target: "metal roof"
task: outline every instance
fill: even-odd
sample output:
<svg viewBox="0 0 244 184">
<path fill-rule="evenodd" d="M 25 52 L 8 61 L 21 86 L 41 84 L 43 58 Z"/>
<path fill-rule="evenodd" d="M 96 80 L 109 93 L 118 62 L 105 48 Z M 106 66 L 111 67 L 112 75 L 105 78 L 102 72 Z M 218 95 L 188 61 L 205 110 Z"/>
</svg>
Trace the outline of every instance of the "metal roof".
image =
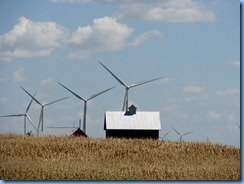
<svg viewBox="0 0 244 184">
<path fill-rule="evenodd" d="M 81 128 L 73 127 L 49 127 L 45 128 L 43 132 L 40 133 L 40 135 L 73 135 L 76 131 L 80 129 Z M 81 129 L 82 133 L 83 135 L 84 133 Z"/>
<path fill-rule="evenodd" d="M 127 130 L 131 129 L 136 130 L 160 130 L 161 128 L 160 117 L 160 113 L 158 112 L 149 112 L 137 111 L 136 114 L 132 115 L 125 115 L 125 112 L 121 111 L 107 111 L 105 114 L 104 130 L 114 130 L 118 129 L 123 130 Z"/>
</svg>

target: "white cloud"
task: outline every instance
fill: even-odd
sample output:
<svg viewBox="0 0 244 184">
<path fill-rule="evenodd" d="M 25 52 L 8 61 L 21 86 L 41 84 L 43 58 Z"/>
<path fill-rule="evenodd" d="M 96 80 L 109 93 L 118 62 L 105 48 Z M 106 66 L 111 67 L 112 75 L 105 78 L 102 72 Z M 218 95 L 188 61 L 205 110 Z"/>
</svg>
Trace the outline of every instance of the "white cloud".
<svg viewBox="0 0 244 184">
<path fill-rule="evenodd" d="M 142 44 L 153 36 L 163 36 L 158 30 L 153 30 L 140 34 L 132 43 L 128 43 L 128 39 L 134 30 L 125 24 L 118 22 L 116 18 L 106 17 L 94 19 L 93 24 L 85 26 L 80 26 L 73 32 L 61 26 L 54 22 L 34 22 L 24 17 L 20 17 L 16 25 L 8 32 L 0 36 L 0 60 L 10 61 L 19 58 L 42 57 L 46 57 L 51 55 L 55 49 L 62 49 L 62 52 L 72 58 L 87 58 L 95 53 L 105 51 L 113 52 L 124 48 L 129 45 L 136 46 Z"/>
<path fill-rule="evenodd" d="M 17 82 L 22 82 L 26 80 L 24 69 L 25 68 L 21 67 L 19 69 L 12 73 L 12 79 L 13 81 L 19 83 Z"/>
<path fill-rule="evenodd" d="M 107 17 L 102 17 L 104 18 L 94 19 L 93 24 L 94 25 L 83 27 L 79 27 L 71 36 L 71 40 L 70 38 L 69 44 L 72 49 L 70 56 L 73 57 L 82 57 L 80 58 L 86 57 L 90 55 L 95 52 L 108 51 L 116 51 L 121 49 L 125 46 L 126 42 L 126 39 L 130 36 L 133 31 L 133 29 L 128 27 L 127 25 L 119 23 L 115 18 Z"/>
<path fill-rule="evenodd" d="M 231 61 L 227 63 L 230 64 L 230 65 L 235 67 L 240 68 L 240 61 Z"/>
<path fill-rule="evenodd" d="M 219 96 L 233 96 L 241 94 L 240 93 L 240 89 L 234 88 L 229 88 L 225 90 L 220 90 L 216 92 L 216 95 Z"/>
<path fill-rule="evenodd" d="M 205 5 L 201 2 L 190 0 L 166 0 L 162 1 L 143 1 L 145 2 L 138 1 L 134 1 L 134 2 L 121 5 L 120 10 L 117 12 L 116 17 L 121 20 L 127 20 L 138 19 L 150 21 L 156 21 L 179 22 L 189 22 L 210 21 L 214 21 L 216 18 L 214 13 L 212 10 L 208 10 Z"/>
<path fill-rule="evenodd" d="M 218 113 L 214 111 L 210 111 L 207 115 L 208 120 L 211 121 L 216 121 L 220 120 L 222 116 L 221 113 Z"/>
<path fill-rule="evenodd" d="M 165 77 L 161 79 L 160 82 L 161 83 L 166 83 L 176 80 L 174 79 L 169 77 Z"/>
<path fill-rule="evenodd" d="M 202 93 L 203 92 L 205 88 L 204 87 L 199 85 L 191 84 L 191 85 L 184 87 L 183 90 L 184 92 L 193 93 Z"/>
<path fill-rule="evenodd" d="M 81 3 L 81 4 L 94 2 L 98 3 L 111 4 L 119 4 L 119 11 L 115 13 L 115 17 L 121 20 L 131 20 L 136 19 L 150 21 L 158 21 L 179 22 L 198 22 L 203 21 L 207 22 L 216 20 L 216 16 L 213 10 L 209 10 L 207 6 L 202 1 L 190 0 L 155 0 L 151 1 L 145 0 L 119 0 L 121 1 L 115 0 L 51 0 L 52 2 L 61 3 Z M 214 6 L 210 4 L 210 6 Z"/>
<path fill-rule="evenodd" d="M 4 60 L 12 60 L 16 58 L 39 57 L 44 57 L 50 55 L 53 48 L 62 46 L 65 39 L 68 35 L 68 30 L 54 22 L 34 22 L 24 17 L 20 17 L 17 24 L 7 33 L 1 36 L 0 37 L 0 58 Z"/>
<path fill-rule="evenodd" d="M 52 50 L 51 49 L 47 49 L 34 51 L 28 50 L 24 50 L 16 48 L 17 49 L 12 50 L 0 51 L 0 58 L 4 59 L 2 60 L 10 61 L 17 58 L 22 58 L 39 57 L 45 57 L 50 55 Z"/>
<path fill-rule="evenodd" d="M 142 44 L 146 41 L 152 37 L 156 37 L 155 36 L 162 38 L 163 37 L 162 33 L 157 30 L 152 30 L 147 32 L 140 34 L 142 35 L 137 36 L 133 42 L 129 43 L 129 46 L 134 46 L 136 47 Z"/>
<path fill-rule="evenodd" d="M 48 85 L 52 85 L 53 83 L 53 79 L 51 78 L 46 78 L 48 79 L 41 80 L 41 85 L 45 86 Z"/>
</svg>

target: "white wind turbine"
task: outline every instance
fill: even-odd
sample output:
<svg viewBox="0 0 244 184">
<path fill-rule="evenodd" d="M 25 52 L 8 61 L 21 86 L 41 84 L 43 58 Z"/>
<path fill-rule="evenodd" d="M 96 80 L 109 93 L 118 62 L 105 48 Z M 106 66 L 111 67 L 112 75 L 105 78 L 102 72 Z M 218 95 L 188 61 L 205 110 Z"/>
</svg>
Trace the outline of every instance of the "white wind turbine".
<svg viewBox="0 0 244 184">
<path fill-rule="evenodd" d="M 182 137 L 189 134 L 193 132 L 193 131 L 182 134 L 179 133 L 175 128 L 171 127 L 176 133 L 180 135 L 180 143 L 182 141 Z"/>
<path fill-rule="evenodd" d="M 126 108 L 126 112 L 128 109 L 128 93 L 129 89 L 143 84 L 151 82 L 157 80 L 164 78 L 164 77 L 157 78 L 153 79 L 140 82 L 138 82 L 134 84 L 128 85 L 120 79 L 114 74 L 104 65 L 100 62 L 99 63 L 116 79 L 121 85 L 123 85 L 124 86 L 126 91 L 125 94 L 123 105 L 122 110 L 123 112 Z"/>
<path fill-rule="evenodd" d="M 26 119 L 30 120 L 29 121 L 36 130 L 38 129 L 34 126 L 33 122 L 27 113 L 32 103 L 33 99 L 34 98 L 32 98 L 26 109 L 25 113 L 21 114 L 8 115 L 4 115 L 0 116 L 1 117 L 19 117 L 24 116 L 24 136 L 26 133 Z M 35 93 L 33 96 L 35 96 L 36 92 Z"/>
<path fill-rule="evenodd" d="M 167 135 L 171 132 L 171 130 L 169 131 L 160 139 L 164 140 L 162 141 L 167 140 L 165 139 Z"/>
<path fill-rule="evenodd" d="M 43 131 L 43 127 L 44 113 L 44 107 L 45 107 L 47 106 L 63 100 L 71 97 L 67 97 L 56 100 L 48 103 L 44 104 L 39 101 L 33 96 L 22 87 L 21 87 L 29 96 L 33 98 L 35 102 L 41 106 L 41 109 L 39 121 L 38 128 L 37 132 L 39 133 L 40 127 L 41 125 L 41 132 Z"/>
<path fill-rule="evenodd" d="M 86 132 L 86 118 L 87 106 L 87 102 L 92 99 L 112 89 L 116 87 L 112 87 L 103 91 L 97 93 L 93 95 L 86 99 L 80 96 L 66 87 L 60 83 L 58 81 L 58 85 L 59 84 L 63 87 L 70 92 L 79 99 L 83 101 L 84 101 L 84 110 L 83 115 L 84 113 L 83 118 L 83 130 L 85 134 Z M 81 127 L 81 123 L 79 123 L 80 128 L 79 126 L 80 129 Z"/>
</svg>

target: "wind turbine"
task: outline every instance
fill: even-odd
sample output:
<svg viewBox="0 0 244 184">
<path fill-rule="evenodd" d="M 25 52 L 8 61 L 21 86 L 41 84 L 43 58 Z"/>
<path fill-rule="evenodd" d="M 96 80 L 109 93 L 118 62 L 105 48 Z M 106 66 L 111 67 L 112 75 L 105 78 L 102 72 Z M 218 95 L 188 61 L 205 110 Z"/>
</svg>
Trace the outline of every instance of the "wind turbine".
<svg viewBox="0 0 244 184">
<path fill-rule="evenodd" d="M 41 131 L 43 131 L 43 127 L 44 111 L 44 107 L 45 107 L 47 106 L 63 100 L 71 97 L 67 97 L 56 100 L 48 103 L 44 104 L 39 101 L 27 91 L 22 87 L 21 87 L 29 96 L 33 98 L 35 102 L 41 106 L 41 109 L 39 121 L 38 128 L 37 132 L 39 133 L 40 127 L 41 124 Z"/>
<path fill-rule="evenodd" d="M 60 83 L 58 81 L 58 85 L 59 84 L 63 87 L 70 92 L 79 99 L 83 101 L 84 101 L 84 110 L 83 114 L 84 112 L 83 119 L 83 130 L 85 134 L 86 132 L 86 119 L 87 103 L 88 101 L 106 92 L 116 87 L 112 87 L 103 91 L 97 93 L 93 95 L 86 99 L 80 96 L 66 87 Z M 81 127 L 81 123 L 79 123 L 80 129 Z"/>
<path fill-rule="evenodd" d="M 182 141 L 182 137 L 189 134 L 193 132 L 193 131 L 182 134 L 179 133 L 175 128 L 171 127 L 173 129 L 174 129 L 175 132 L 180 135 L 180 143 Z"/>
<path fill-rule="evenodd" d="M 126 90 L 122 109 L 123 112 L 126 108 L 126 112 L 128 109 L 128 93 L 129 89 L 137 86 L 151 82 L 157 80 L 164 78 L 164 77 L 157 78 L 153 79 L 140 82 L 138 82 L 134 84 L 128 85 L 120 79 L 113 73 L 104 65 L 100 62 L 99 63 L 116 79 L 121 85 L 123 85 L 125 88 L 125 92 Z"/>
<path fill-rule="evenodd" d="M 33 122 L 27 113 L 32 103 L 33 99 L 34 98 L 32 98 L 26 109 L 25 113 L 21 114 L 8 115 L 4 115 L 0 116 L 1 117 L 17 117 L 24 116 L 24 136 L 26 133 L 26 118 L 27 118 L 34 128 L 37 130 L 38 129 L 34 126 Z M 35 93 L 33 96 L 35 96 L 36 92 Z"/>
<path fill-rule="evenodd" d="M 171 130 L 167 132 L 162 138 L 162 140 L 165 140 L 165 138 L 171 131 Z"/>
</svg>

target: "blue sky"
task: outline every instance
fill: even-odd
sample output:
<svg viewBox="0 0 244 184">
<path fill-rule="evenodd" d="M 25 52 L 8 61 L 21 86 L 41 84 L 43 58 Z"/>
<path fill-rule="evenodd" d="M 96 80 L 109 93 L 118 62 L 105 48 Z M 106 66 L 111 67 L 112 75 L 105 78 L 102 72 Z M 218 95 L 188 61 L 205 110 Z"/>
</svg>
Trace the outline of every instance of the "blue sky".
<svg viewBox="0 0 244 184">
<path fill-rule="evenodd" d="M 97 62 L 100 61 L 125 82 L 129 84 L 145 80 L 164 76 L 164 79 L 137 87 L 129 91 L 129 105 L 133 104 L 141 111 L 160 111 L 162 129 L 159 135 L 164 136 L 171 129 L 167 137 L 170 140 L 178 140 L 179 136 L 172 130 L 171 125 L 182 134 L 189 131 L 195 131 L 182 138 L 187 141 L 204 141 L 208 139 L 213 142 L 237 146 L 240 146 L 240 130 L 236 123 L 240 124 L 240 2 L 236 0 L 208 0 L 204 1 L 190 0 L 163 0 L 143 1 L 135 0 L 129 1 L 97 0 L 1 0 L 0 8 L 0 115 L 24 113 L 31 98 L 20 89 L 20 85 L 33 94 L 37 90 L 36 98 L 42 102 L 48 102 L 68 96 L 72 97 L 58 103 L 45 107 L 44 118 L 44 127 L 73 126 L 78 126 L 79 118 L 83 117 L 83 103 L 56 83 L 60 82 L 84 98 L 116 85 L 116 88 L 88 102 L 87 117 L 87 134 L 92 137 L 106 137 L 103 128 L 104 111 L 121 110 L 125 91 L 123 87 Z M 23 117 L 15 118 L 0 118 L 0 133 L 16 133 L 23 134 Z M 33 102 L 28 114 L 37 126 L 40 112 L 40 106 Z M 27 131 L 35 132 L 31 125 L 27 122 Z"/>
</svg>

